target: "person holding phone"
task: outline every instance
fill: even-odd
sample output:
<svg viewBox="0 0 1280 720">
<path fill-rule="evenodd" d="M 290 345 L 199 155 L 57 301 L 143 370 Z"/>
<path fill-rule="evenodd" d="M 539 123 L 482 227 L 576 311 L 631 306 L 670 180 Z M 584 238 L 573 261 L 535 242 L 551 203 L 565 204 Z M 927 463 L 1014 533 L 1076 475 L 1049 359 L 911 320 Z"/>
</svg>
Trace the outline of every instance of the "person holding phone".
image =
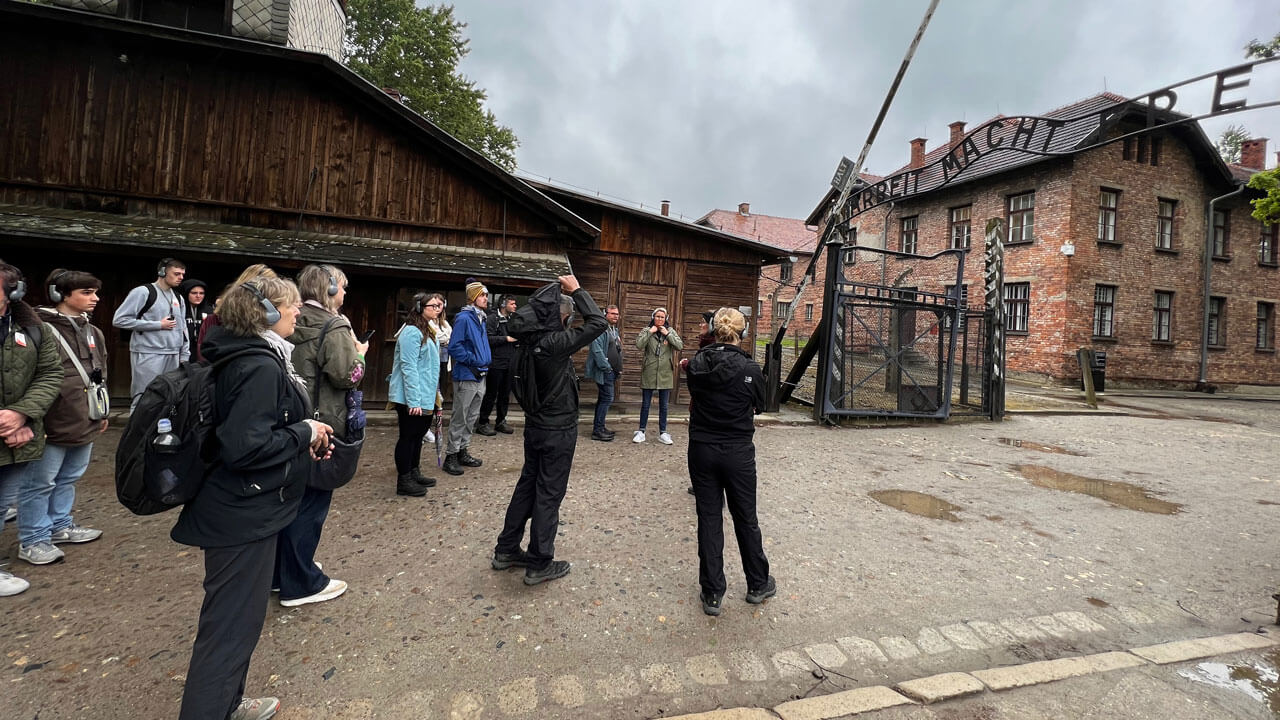
<svg viewBox="0 0 1280 720">
<path fill-rule="evenodd" d="M 639 333 L 635 345 L 643 354 L 640 385 L 642 390 L 642 401 L 639 427 L 633 437 L 634 444 L 646 442 L 646 429 L 652 399 L 656 391 L 659 399 L 659 441 L 669 446 L 674 442 L 667 430 L 669 396 L 674 384 L 676 362 L 675 355 L 683 346 L 683 342 L 674 329 L 667 324 L 668 313 L 666 308 L 660 307 L 653 310 L 648 327 Z"/>
<path fill-rule="evenodd" d="M 423 477 L 419 469 L 422 445 L 431 423 L 434 409 L 439 406 L 440 350 L 435 322 L 439 319 L 445 305 L 443 295 L 421 292 L 414 296 L 407 322 L 397 336 L 392 371 L 389 377 L 388 395 L 396 410 L 399 434 L 394 453 L 397 475 L 396 494 L 421 498 L 436 482 L 435 478 Z"/>
<path fill-rule="evenodd" d="M 357 388 L 365 373 L 365 354 L 369 345 L 356 340 L 349 320 L 339 313 L 346 296 L 348 281 L 342 270 L 331 265 L 307 265 L 298 275 L 299 290 L 303 303 L 294 333 L 291 337 L 293 365 L 306 383 L 313 418 L 333 428 L 334 438 L 349 441 L 347 392 Z M 278 590 L 280 605 L 290 607 L 331 600 L 345 593 L 348 583 L 328 577 L 314 559 L 334 491 L 315 487 L 309 484 L 304 491 L 296 518 L 280 532 L 276 548 L 276 562 L 272 587 Z"/>
</svg>

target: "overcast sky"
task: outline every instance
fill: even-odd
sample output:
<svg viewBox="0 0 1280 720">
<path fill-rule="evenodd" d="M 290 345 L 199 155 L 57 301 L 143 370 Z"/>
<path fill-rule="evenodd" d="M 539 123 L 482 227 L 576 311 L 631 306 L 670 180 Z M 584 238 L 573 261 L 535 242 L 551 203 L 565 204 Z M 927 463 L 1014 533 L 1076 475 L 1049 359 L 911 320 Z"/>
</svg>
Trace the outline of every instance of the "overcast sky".
<svg viewBox="0 0 1280 720">
<path fill-rule="evenodd" d="M 670 199 L 673 212 L 695 219 L 715 208 L 729 209 L 748 201 L 755 213 L 804 218 L 821 197 L 842 154 L 855 160 L 928 2 L 924 0 L 834 0 L 807 2 L 780 0 L 458 0 L 454 9 L 472 43 L 460 70 L 489 93 L 488 107 L 519 136 L 518 165 L 524 171 L 651 207 Z M 930 149 L 947 139 L 949 122 L 965 120 L 970 128 L 996 114 L 1038 114 L 1105 90 L 1132 96 L 1244 61 L 1243 44 L 1280 33 L 1280 3 L 1273 0 L 942 0 L 868 158 L 866 170 L 881 175 L 906 164 L 910 138 L 928 137 Z M 1230 123 L 1243 124 L 1253 135 L 1274 138 L 1268 150 L 1280 149 L 1280 110 L 1269 108 L 1204 123 L 1211 139 Z M 1280 62 L 1257 71 L 1245 95 L 1252 102 L 1280 99 Z M 1180 95 L 1177 109 L 1206 112 L 1208 91 Z"/>
</svg>

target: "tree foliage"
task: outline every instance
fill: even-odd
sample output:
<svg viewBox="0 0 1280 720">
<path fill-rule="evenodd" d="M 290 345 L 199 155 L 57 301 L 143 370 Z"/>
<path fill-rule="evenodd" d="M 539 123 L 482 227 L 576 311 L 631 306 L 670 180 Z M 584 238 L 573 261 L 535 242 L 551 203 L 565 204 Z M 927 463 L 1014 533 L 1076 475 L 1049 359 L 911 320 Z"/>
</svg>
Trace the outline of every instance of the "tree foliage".
<svg viewBox="0 0 1280 720">
<path fill-rule="evenodd" d="M 1263 224 L 1280 224 L 1280 167 L 1271 170 L 1256 173 L 1249 179 L 1248 187 L 1266 193 L 1263 197 L 1251 201 L 1253 207 L 1252 216 Z"/>
<path fill-rule="evenodd" d="M 1215 143 L 1215 147 L 1225 162 L 1236 163 L 1240 162 L 1242 143 L 1251 138 L 1249 133 L 1242 125 L 1231 125 L 1224 130 Z"/>
<path fill-rule="evenodd" d="M 379 87 L 394 89 L 401 94 L 404 104 L 508 171 L 515 169 L 515 151 L 519 143 L 512 129 L 498 123 L 493 113 L 485 108 L 486 92 L 457 71 L 457 65 L 469 51 L 468 40 L 462 35 L 466 24 L 457 20 L 452 5 L 416 7 L 413 0 L 350 0 L 347 7 L 346 63 L 350 69 Z"/>
<path fill-rule="evenodd" d="M 1264 43 L 1260 42 L 1256 39 L 1252 40 L 1245 46 L 1246 53 L 1245 58 L 1267 59 L 1275 57 L 1280 53 L 1280 33 L 1279 33 L 1269 41 Z"/>
</svg>

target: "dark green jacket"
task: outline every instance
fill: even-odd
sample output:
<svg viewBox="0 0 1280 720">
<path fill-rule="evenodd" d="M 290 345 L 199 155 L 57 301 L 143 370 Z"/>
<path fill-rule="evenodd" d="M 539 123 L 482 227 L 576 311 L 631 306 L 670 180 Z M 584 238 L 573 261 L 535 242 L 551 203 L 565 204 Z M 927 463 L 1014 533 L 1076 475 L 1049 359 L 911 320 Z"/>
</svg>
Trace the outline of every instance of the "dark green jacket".
<svg viewBox="0 0 1280 720">
<path fill-rule="evenodd" d="M 341 315 L 333 315 L 322 309 L 309 304 L 304 304 L 294 332 L 287 340 L 295 346 L 291 358 L 296 372 L 306 381 L 312 405 L 319 413 L 319 420 L 333 427 L 337 437 L 346 438 L 347 405 L 346 392 L 357 387 L 365 372 L 365 361 L 356 353 L 354 332 L 348 319 Z M 323 339 L 323 347 L 318 346 L 322 328 L 328 321 L 333 321 Z"/>
<path fill-rule="evenodd" d="M 63 376 L 63 371 L 52 328 L 42 323 L 29 305 L 20 301 L 9 303 L 9 312 L 0 319 L 0 332 L 4 333 L 0 346 L 0 409 L 12 410 L 27 416 L 27 425 L 34 433 L 33 439 L 15 450 L 0 441 L 0 466 L 33 461 L 42 456 L 45 442 L 43 418 L 59 394 Z M 40 327 L 41 341 L 38 348 L 29 332 L 30 327 Z M 23 343 L 17 342 L 21 333 Z"/>
</svg>

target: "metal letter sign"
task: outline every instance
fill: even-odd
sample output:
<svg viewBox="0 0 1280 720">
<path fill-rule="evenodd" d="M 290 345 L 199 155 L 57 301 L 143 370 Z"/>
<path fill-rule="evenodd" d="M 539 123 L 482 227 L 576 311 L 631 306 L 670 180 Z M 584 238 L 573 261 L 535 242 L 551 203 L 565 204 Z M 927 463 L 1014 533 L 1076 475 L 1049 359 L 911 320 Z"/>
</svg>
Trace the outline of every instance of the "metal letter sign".
<svg viewBox="0 0 1280 720">
<path fill-rule="evenodd" d="M 1054 118 L 1030 116 L 997 118 L 972 130 L 942 158 L 928 165 L 901 172 L 851 193 L 846 201 L 834 214 L 842 224 L 880 205 L 938 189 L 959 178 L 979 160 L 998 153 L 1019 153 L 1052 156 L 1073 154 L 1145 133 L 1157 127 L 1168 127 L 1194 122 L 1206 118 L 1280 105 L 1280 99 L 1250 104 L 1241 92 L 1250 84 L 1250 76 L 1255 68 L 1280 60 L 1276 57 L 1251 62 L 1203 75 L 1126 100 L 1119 101 L 1075 116 Z M 1208 112 L 1192 116 L 1174 111 L 1179 96 L 1174 90 L 1207 83 L 1212 78 L 1212 104 Z M 1141 129 L 1113 137 L 1104 137 L 1105 131 L 1119 118 L 1134 111 L 1145 113 L 1145 125 Z M 1061 140 L 1060 128 L 1087 120 L 1094 131 L 1086 137 L 1075 140 L 1067 137 L 1065 145 L 1054 146 L 1055 137 Z M 842 161 L 832 185 L 847 175 L 847 158 Z"/>
<path fill-rule="evenodd" d="M 844 185 L 845 181 L 849 176 L 853 168 L 853 163 L 848 157 L 842 157 L 835 174 L 832 179 L 831 186 L 837 189 L 841 189 Z"/>
</svg>

